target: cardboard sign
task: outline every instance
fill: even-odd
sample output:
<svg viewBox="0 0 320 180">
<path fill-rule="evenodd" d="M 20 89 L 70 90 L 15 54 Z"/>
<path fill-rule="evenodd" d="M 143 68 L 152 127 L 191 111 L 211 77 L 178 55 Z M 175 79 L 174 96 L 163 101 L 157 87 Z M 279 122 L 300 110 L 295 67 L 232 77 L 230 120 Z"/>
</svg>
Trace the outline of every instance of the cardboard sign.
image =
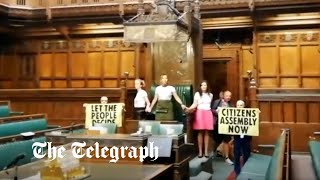
<svg viewBox="0 0 320 180">
<path fill-rule="evenodd" d="M 88 129 L 97 124 L 115 123 L 118 127 L 122 127 L 123 115 L 124 103 L 109 103 L 107 104 L 86 104 L 85 107 L 86 116 L 85 123 L 85 127 Z"/>
<path fill-rule="evenodd" d="M 219 129 L 218 130 L 219 134 L 238 135 L 259 136 L 259 118 L 260 110 L 256 108 L 220 108 L 218 114 L 218 125 Z"/>
</svg>

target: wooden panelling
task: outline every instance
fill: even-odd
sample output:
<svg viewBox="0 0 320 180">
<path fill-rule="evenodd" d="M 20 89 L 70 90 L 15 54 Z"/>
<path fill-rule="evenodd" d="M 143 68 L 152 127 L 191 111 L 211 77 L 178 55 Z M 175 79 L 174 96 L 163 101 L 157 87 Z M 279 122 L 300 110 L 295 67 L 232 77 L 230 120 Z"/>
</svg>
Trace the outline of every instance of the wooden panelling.
<svg viewBox="0 0 320 180">
<path fill-rule="evenodd" d="M 51 77 L 53 74 L 52 69 L 54 61 L 52 59 L 52 54 L 47 54 L 47 53 L 45 54 L 40 54 L 37 59 L 37 63 L 36 63 L 38 74 L 40 78 L 45 77 Z"/>
<path fill-rule="evenodd" d="M 258 50 L 260 50 L 259 57 L 260 67 L 259 67 L 261 77 L 262 76 L 266 76 L 270 75 L 272 76 L 277 74 L 278 72 L 278 60 L 277 49 L 274 47 L 262 47 Z"/>
<path fill-rule="evenodd" d="M 319 58 L 320 60 L 319 46 L 313 45 L 305 45 L 301 46 L 301 58 L 303 63 L 302 64 L 302 75 L 319 75 L 320 63 Z"/>
<path fill-rule="evenodd" d="M 121 94 L 122 89 L 120 88 L 106 89 L 108 88 L 90 89 L 69 89 L 19 89 L 15 90 L 11 89 L 5 90 L 0 90 L 0 99 L 3 100 L 5 99 L 10 101 L 11 108 L 15 110 L 24 112 L 26 114 L 31 114 L 46 113 L 47 115 L 49 124 L 62 125 L 69 125 L 72 123 L 84 123 L 85 115 L 83 104 L 86 103 L 94 103 L 99 102 L 101 96 L 108 96 L 110 102 L 121 102 Z M 130 110 L 130 107 L 126 108 Z"/>
<path fill-rule="evenodd" d="M 308 118 L 310 115 L 309 113 L 308 115 L 307 107 L 307 103 L 305 102 L 298 102 L 297 104 L 296 102 L 296 107 L 295 111 L 296 117 L 296 123 L 308 123 Z"/>
<path fill-rule="evenodd" d="M 71 70 L 71 77 L 74 78 L 83 78 L 85 76 L 85 72 L 87 57 L 86 53 L 72 53 L 71 56 L 71 61 L 70 66 L 72 67 Z"/>
<path fill-rule="evenodd" d="M 257 53 L 258 75 L 258 86 L 261 88 L 313 88 L 315 89 L 320 88 L 320 52 L 319 50 L 320 30 L 309 29 L 311 30 L 284 30 L 278 31 L 258 32 Z"/>
<path fill-rule="evenodd" d="M 23 42 L 23 46 L 30 46 L 35 47 L 27 49 L 19 48 L 22 44 L 18 43 L 16 45 L 17 53 L 1 51 L 0 55 L 0 87 L 5 88 L 87 88 L 110 87 L 120 87 L 120 81 L 125 78 L 124 72 L 128 72 L 130 80 L 127 87 L 134 87 L 132 80 L 140 76 L 144 76 L 145 71 L 141 72 L 137 69 L 140 57 L 140 46 L 133 43 L 123 43 L 121 38 L 115 39 L 93 38 L 91 39 L 75 39 L 68 41 L 53 40 L 47 41 L 36 40 Z M 36 53 L 33 51 L 39 51 Z M 19 52 L 20 50 L 24 53 Z"/>
<path fill-rule="evenodd" d="M 118 52 L 114 52 L 110 51 L 112 52 L 104 52 L 104 64 L 103 62 L 104 67 L 103 72 L 104 70 L 104 77 L 117 77 L 119 73 L 119 71 L 117 67 L 119 67 L 119 63 L 118 58 L 119 60 L 119 56 Z"/>
<path fill-rule="evenodd" d="M 91 77 L 101 77 L 102 73 L 102 67 L 101 69 L 102 63 L 102 54 L 99 52 L 91 52 L 89 53 L 88 54 L 88 76 Z"/>
<path fill-rule="evenodd" d="M 53 60 L 54 68 L 53 66 L 54 72 L 54 76 L 57 77 L 65 77 L 63 78 L 67 77 L 67 59 L 68 61 L 67 54 L 65 53 L 57 53 L 53 54 L 54 59 Z"/>
<path fill-rule="evenodd" d="M 254 69 L 255 62 L 254 61 L 254 55 L 252 51 L 251 47 L 248 47 L 246 46 L 241 49 L 243 49 L 242 52 L 242 76 L 247 76 L 247 72 L 248 70 L 253 71 Z"/>
<path fill-rule="evenodd" d="M 134 68 L 135 62 L 135 52 L 129 51 L 122 51 L 121 54 L 121 71 L 120 75 L 122 75 L 126 72 L 130 73 L 129 74 L 129 77 L 135 77 L 135 66 Z"/>
<path fill-rule="evenodd" d="M 291 102 L 284 102 L 283 105 L 283 112 L 282 112 L 284 117 L 283 118 L 284 122 L 296 122 L 296 117 L 295 112 L 296 106 L 295 108 L 295 103 Z"/>
<path fill-rule="evenodd" d="M 297 50 L 298 50 L 297 47 L 293 46 L 285 46 L 279 48 L 280 54 L 280 74 L 283 75 L 295 75 L 299 74 L 299 60 Z"/>
<path fill-rule="evenodd" d="M 308 151 L 308 147 L 307 144 L 309 140 L 309 136 L 312 136 L 314 131 L 319 130 L 320 126 L 320 98 L 318 90 L 302 91 L 304 90 L 289 90 L 291 89 L 280 91 L 275 89 L 273 90 L 269 90 L 259 90 L 264 93 L 268 92 L 270 94 L 261 94 L 261 93 L 257 96 L 258 100 L 258 107 L 261 111 L 260 118 L 261 123 L 260 126 L 260 133 L 259 137 L 254 137 L 254 145 L 259 144 L 274 143 L 277 137 L 277 132 L 279 132 L 281 128 L 290 128 L 293 136 L 292 139 L 292 151 Z"/>
</svg>

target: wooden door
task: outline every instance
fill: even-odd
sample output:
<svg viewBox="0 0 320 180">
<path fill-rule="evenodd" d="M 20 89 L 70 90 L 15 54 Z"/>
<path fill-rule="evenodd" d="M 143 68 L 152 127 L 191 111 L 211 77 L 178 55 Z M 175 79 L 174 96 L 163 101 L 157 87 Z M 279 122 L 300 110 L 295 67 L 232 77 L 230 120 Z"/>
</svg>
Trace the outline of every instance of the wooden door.
<svg viewBox="0 0 320 180">
<path fill-rule="evenodd" d="M 240 78 L 239 70 L 238 49 L 225 49 L 220 50 L 216 49 L 204 48 L 203 58 L 203 79 L 208 80 L 210 86 L 215 98 L 218 98 L 219 92 L 222 90 L 230 90 L 232 93 L 232 101 L 233 105 L 240 98 L 239 94 L 240 94 L 239 82 Z"/>
</svg>

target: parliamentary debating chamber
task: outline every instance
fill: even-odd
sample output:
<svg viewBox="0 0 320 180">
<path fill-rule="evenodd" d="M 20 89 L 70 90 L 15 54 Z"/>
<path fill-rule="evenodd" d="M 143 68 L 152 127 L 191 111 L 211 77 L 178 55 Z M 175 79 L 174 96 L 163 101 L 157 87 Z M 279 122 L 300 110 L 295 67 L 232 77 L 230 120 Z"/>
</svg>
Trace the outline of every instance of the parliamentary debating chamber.
<svg viewBox="0 0 320 180">
<path fill-rule="evenodd" d="M 80 179 L 109 180 L 125 179 L 220 180 L 320 180 L 320 0 L 0 0 L 0 179 L 59 180 L 76 180 Z"/>
</svg>

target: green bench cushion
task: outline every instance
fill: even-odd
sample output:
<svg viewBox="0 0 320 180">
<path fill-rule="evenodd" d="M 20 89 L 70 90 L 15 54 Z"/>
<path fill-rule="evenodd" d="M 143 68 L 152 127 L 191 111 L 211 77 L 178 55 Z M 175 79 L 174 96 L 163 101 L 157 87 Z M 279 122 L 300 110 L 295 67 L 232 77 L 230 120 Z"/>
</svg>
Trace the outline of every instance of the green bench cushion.
<svg viewBox="0 0 320 180">
<path fill-rule="evenodd" d="M 160 124 L 160 135 L 178 135 L 183 134 L 183 124 Z M 168 134 L 168 133 L 172 133 L 173 134 Z M 172 131 L 174 132 L 169 132 Z"/>
<path fill-rule="evenodd" d="M 24 153 L 26 154 L 25 158 L 19 161 L 18 165 L 22 165 L 28 163 L 30 163 L 33 158 L 34 159 L 32 146 L 34 142 L 45 142 L 47 138 L 43 137 L 37 137 L 39 138 L 30 139 L 30 140 L 11 142 L 13 143 L 0 144 L 0 169 L 2 169 L 10 163 L 13 159 L 19 155 L 19 154 Z"/>
<path fill-rule="evenodd" d="M 241 172 L 239 176 L 238 175 L 237 180 L 260 179 L 264 179 L 268 168 L 268 166 L 272 158 L 271 156 L 267 155 L 258 154 L 254 153 L 251 153 L 251 155 L 241 170 Z"/>
<path fill-rule="evenodd" d="M 25 132 L 31 132 L 43 130 L 47 129 L 48 123 L 47 125 L 47 120 L 42 118 L 43 119 L 38 119 L 22 121 L 18 122 L 8 123 L 0 124 L 0 137 L 15 135 Z"/>
<path fill-rule="evenodd" d="M 10 111 L 8 106 L 6 105 L 1 105 L 0 108 L 0 117 L 9 117 L 10 115 Z"/>
<path fill-rule="evenodd" d="M 310 152 L 312 160 L 314 170 L 316 174 L 318 180 L 319 178 L 320 180 L 320 142 L 318 141 L 310 141 L 309 144 Z"/>
<path fill-rule="evenodd" d="M 117 131 L 117 125 L 114 123 L 103 123 L 101 124 L 95 124 L 94 127 L 99 127 L 103 128 L 107 130 L 107 134 L 115 134 Z"/>
<path fill-rule="evenodd" d="M 141 127 L 143 131 L 146 132 L 149 130 L 146 130 L 148 125 L 150 128 L 151 126 L 151 134 L 154 135 L 159 135 L 160 133 L 160 122 L 158 121 L 153 121 L 143 120 L 138 122 L 140 123 L 138 125 L 140 129 Z"/>
<path fill-rule="evenodd" d="M 252 153 L 250 157 L 244 165 L 241 170 L 241 172 L 237 178 L 237 180 L 246 180 L 250 179 L 254 180 L 259 179 L 265 179 L 272 180 L 276 179 L 278 172 L 280 169 L 278 168 L 282 158 L 284 154 L 285 142 L 286 137 L 284 133 L 283 132 L 278 139 L 273 152 L 272 156 L 264 155 L 260 154 Z"/>
</svg>

